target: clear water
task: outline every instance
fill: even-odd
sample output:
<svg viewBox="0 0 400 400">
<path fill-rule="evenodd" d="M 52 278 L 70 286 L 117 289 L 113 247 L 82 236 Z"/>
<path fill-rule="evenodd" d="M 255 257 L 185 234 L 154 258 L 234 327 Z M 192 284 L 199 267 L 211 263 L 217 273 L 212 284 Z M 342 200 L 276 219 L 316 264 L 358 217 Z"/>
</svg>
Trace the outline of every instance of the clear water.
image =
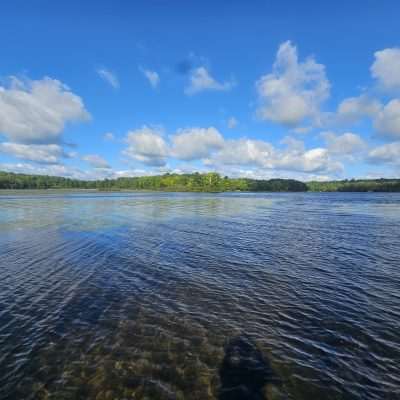
<svg viewBox="0 0 400 400">
<path fill-rule="evenodd" d="M 147 193 L 73 194 L 9 193 L 0 195 L 0 399 L 396 399 L 400 399 L 400 195 L 363 193 L 301 194 L 180 194 Z"/>
</svg>

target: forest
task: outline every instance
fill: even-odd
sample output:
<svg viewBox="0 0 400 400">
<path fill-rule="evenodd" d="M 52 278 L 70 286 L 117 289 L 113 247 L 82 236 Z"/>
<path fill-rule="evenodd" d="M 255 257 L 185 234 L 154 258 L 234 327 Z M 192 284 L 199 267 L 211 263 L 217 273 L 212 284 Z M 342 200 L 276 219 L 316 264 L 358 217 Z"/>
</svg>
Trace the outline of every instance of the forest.
<svg viewBox="0 0 400 400">
<path fill-rule="evenodd" d="M 314 181 L 306 183 L 308 191 L 317 192 L 400 192 L 400 179 L 382 179 L 364 179 L 354 180 L 356 179 L 334 181 L 318 182 Z"/>
<path fill-rule="evenodd" d="M 82 180 L 52 176 L 24 174 L 0 171 L 0 189 L 88 189 L 106 191 L 135 190 L 168 191 L 209 192 L 243 191 L 286 192 L 302 192 L 306 191 L 319 192 L 400 192 L 400 179 L 352 180 L 348 180 L 321 182 L 313 181 L 304 183 L 293 179 L 278 179 L 260 180 L 244 178 L 230 178 L 213 172 L 207 173 L 176 174 L 170 173 L 155 176 L 123 177 L 114 179 L 92 180 Z"/>
</svg>

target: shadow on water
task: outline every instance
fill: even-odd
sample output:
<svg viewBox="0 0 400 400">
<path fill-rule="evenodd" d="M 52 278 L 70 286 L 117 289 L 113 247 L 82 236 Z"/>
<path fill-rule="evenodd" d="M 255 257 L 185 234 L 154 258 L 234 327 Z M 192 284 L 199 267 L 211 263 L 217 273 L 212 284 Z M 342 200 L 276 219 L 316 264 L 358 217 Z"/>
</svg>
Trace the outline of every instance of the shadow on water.
<svg viewBox="0 0 400 400">
<path fill-rule="evenodd" d="M 274 372 L 268 360 L 265 358 L 255 342 L 245 335 L 241 335 L 230 340 L 225 347 L 225 355 L 219 373 L 220 375 L 221 385 L 218 397 L 219 400 L 272 400 L 272 396 L 268 395 L 267 385 L 280 384 L 278 377 Z"/>
</svg>

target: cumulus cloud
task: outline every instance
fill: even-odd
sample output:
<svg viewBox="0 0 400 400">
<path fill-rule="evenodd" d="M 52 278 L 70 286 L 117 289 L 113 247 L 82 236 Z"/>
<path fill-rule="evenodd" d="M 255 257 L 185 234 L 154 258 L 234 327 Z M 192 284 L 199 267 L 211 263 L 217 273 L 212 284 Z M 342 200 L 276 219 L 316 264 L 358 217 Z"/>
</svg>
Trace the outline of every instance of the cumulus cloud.
<svg viewBox="0 0 400 400">
<path fill-rule="evenodd" d="M 383 136 L 391 138 L 400 138 L 400 100 L 394 99 L 384 106 L 381 110 L 377 115 L 374 121 L 374 126 L 377 132 Z"/>
<path fill-rule="evenodd" d="M 375 148 L 370 151 L 368 155 L 370 161 L 376 163 L 386 163 L 391 164 L 400 165 L 400 142 L 394 142 L 392 143 L 386 144 Z"/>
<path fill-rule="evenodd" d="M 158 73 L 155 71 L 150 70 L 146 69 L 140 68 L 141 71 L 147 79 L 152 87 L 153 88 L 157 88 L 160 82 L 160 78 Z"/>
<path fill-rule="evenodd" d="M 282 152 L 280 157 L 277 161 L 276 168 L 284 169 L 290 171 L 295 171 L 311 173 L 330 172 L 328 173 L 341 171 L 343 168 L 341 164 L 332 160 L 327 149 L 321 148 L 314 148 L 303 152 L 295 151 Z"/>
<path fill-rule="evenodd" d="M 168 146 L 162 135 L 162 131 L 160 129 L 144 126 L 143 127 L 133 131 L 128 132 L 125 140 L 128 146 L 123 152 L 124 155 L 130 158 L 141 162 L 150 166 L 164 166 L 166 163 L 166 159 L 168 155 Z"/>
<path fill-rule="evenodd" d="M 264 120 L 268 120 L 288 126 L 295 126 L 301 123 L 304 119 L 309 118 L 315 121 L 319 120 L 320 106 L 329 96 L 330 84 L 326 77 L 324 65 L 318 63 L 311 57 L 299 63 L 297 49 L 290 41 L 281 44 L 277 53 L 272 72 L 263 76 L 257 81 L 256 86 L 259 98 L 260 104 L 257 111 L 258 116 Z"/>
<path fill-rule="evenodd" d="M 213 156 L 205 161 L 206 165 L 212 165 L 220 168 L 223 166 L 239 166 L 256 167 L 259 169 L 272 170 L 291 171 L 303 173 L 334 173 L 341 172 L 343 168 L 341 163 L 332 159 L 327 149 L 321 148 L 317 148 L 306 150 L 303 142 L 293 138 L 285 138 L 282 143 L 286 146 L 283 149 L 277 148 L 268 142 L 243 138 L 236 140 L 230 140 L 226 141 L 224 147 Z"/>
<path fill-rule="evenodd" d="M 243 138 L 236 140 L 227 140 L 221 150 L 215 154 L 215 156 L 211 159 L 206 160 L 206 164 L 225 165 L 237 165 L 248 166 L 250 165 L 264 167 L 267 160 L 273 158 L 274 148 L 270 143 L 259 140 L 254 140 Z"/>
<path fill-rule="evenodd" d="M 90 154 L 82 157 L 82 159 L 92 166 L 94 168 L 105 169 L 109 169 L 111 168 L 109 164 L 105 159 L 100 156 L 96 154 Z"/>
<path fill-rule="evenodd" d="M 362 96 L 346 98 L 339 104 L 337 113 L 338 115 L 339 121 L 353 123 L 367 116 L 372 118 L 376 116 L 379 112 L 382 106 L 378 100 L 371 98 L 366 95 L 360 95 Z"/>
<path fill-rule="evenodd" d="M 377 100 L 361 95 L 362 96 L 349 98 L 342 101 L 339 106 L 337 115 L 340 122 L 346 122 L 353 123 L 367 116 L 371 118 L 375 130 L 380 136 L 390 138 L 400 138 L 400 99 L 393 99 L 384 105 Z"/>
<path fill-rule="evenodd" d="M 166 165 L 166 161 L 169 156 L 180 160 L 189 161 L 197 160 L 209 157 L 212 153 L 221 148 L 224 144 L 224 139 L 217 129 L 213 127 L 203 128 L 193 127 L 189 128 L 179 129 L 174 135 L 170 135 L 168 142 L 164 137 L 163 133 L 160 129 L 143 126 L 142 128 L 129 132 L 125 140 L 129 147 L 123 151 L 124 155 L 148 165 L 160 167 Z"/>
<path fill-rule="evenodd" d="M 224 139 L 217 129 L 213 127 L 207 128 L 188 128 L 180 130 L 171 138 L 172 144 L 172 155 L 177 158 L 186 161 L 204 158 L 208 157 L 211 152 L 221 148 L 224 144 Z"/>
<path fill-rule="evenodd" d="M 232 81 L 219 82 L 211 76 L 207 69 L 203 66 L 193 69 L 189 78 L 189 85 L 185 89 L 185 93 L 188 95 L 193 95 L 200 92 L 205 91 L 226 91 L 231 90 L 235 83 Z"/>
<path fill-rule="evenodd" d="M 0 163 L 0 170 L 21 173 L 40 175 L 58 176 L 76 179 L 89 180 L 119 177 L 118 172 L 110 169 L 98 169 L 98 168 L 87 170 L 82 170 L 73 166 L 61 164 L 42 164 L 20 163 Z M 146 174 L 146 171 L 143 171 L 142 175 Z"/>
<path fill-rule="evenodd" d="M 320 135 L 325 139 L 328 151 L 331 153 L 339 156 L 344 155 L 350 155 L 362 151 L 366 149 L 367 145 L 363 139 L 359 135 L 349 132 L 339 135 L 332 132 L 324 132 Z"/>
<path fill-rule="evenodd" d="M 44 144 L 46 145 L 31 144 L 29 145 L 25 144 L 6 142 L 2 142 L 4 143 L 0 143 L 0 153 L 6 154 L 20 159 L 32 161 L 40 163 L 44 163 L 55 164 L 59 162 L 61 157 L 65 157 L 67 156 L 63 151 L 62 147 L 56 144 Z"/>
<path fill-rule="evenodd" d="M 97 74 L 106 82 L 111 85 L 114 89 L 118 89 L 120 86 L 119 80 L 116 74 L 105 68 L 99 68 L 101 69 L 97 69 Z"/>
<path fill-rule="evenodd" d="M 19 173 L 35 174 L 40 175 L 60 176 L 81 179 L 85 179 L 85 174 L 77 168 L 70 167 L 60 164 L 40 165 L 36 165 L 28 163 L 2 163 L 0 166 L 1 170 Z"/>
<path fill-rule="evenodd" d="M 383 50 L 375 52 L 375 60 L 371 67 L 371 72 L 373 77 L 377 79 L 381 87 L 390 91 L 393 90 L 400 89 L 400 48 L 388 48 Z"/>
<path fill-rule="evenodd" d="M 129 132 L 125 140 L 129 147 L 123 151 L 124 155 L 153 167 L 164 167 L 169 158 L 188 162 L 200 159 L 205 167 L 222 172 L 231 169 L 257 169 L 265 172 L 282 171 L 310 176 L 324 176 L 341 173 L 344 166 L 334 157 L 340 145 L 346 144 L 344 151 L 348 152 L 362 142 L 353 134 L 345 134 L 339 137 L 325 136 L 330 142 L 331 148 L 318 148 L 306 149 L 304 142 L 293 137 L 286 137 L 281 142 L 282 146 L 277 147 L 266 141 L 245 138 L 226 140 L 215 127 L 179 129 L 174 135 L 170 135 L 167 142 L 161 130 L 145 126 L 137 130 Z"/>
<path fill-rule="evenodd" d="M 68 122 L 83 121 L 87 120 L 91 117 L 84 107 L 82 99 L 71 91 L 67 86 L 57 80 L 46 77 L 40 80 L 21 80 L 11 77 L 9 87 L 0 86 L 0 131 L 13 142 L 26 143 L 54 143 L 59 142 L 63 129 Z"/>
<path fill-rule="evenodd" d="M 274 161 L 271 165 L 271 168 L 283 169 L 289 171 L 293 171 L 305 173 L 336 173 L 342 171 L 343 167 L 341 163 L 333 159 L 328 149 L 319 147 L 310 149 L 306 149 L 303 141 L 290 137 L 286 137 L 281 143 L 287 147 L 276 152 Z"/>
<path fill-rule="evenodd" d="M 325 181 L 337 178 L 338 176 L 321 173 L 314 173 L 294 171 L 288 171 L 276 169 L 266 169 L 255 167 L 257 168 L 242 166 L 228 166 L 212 166 L 212 169 L 208 169 L 204 172 L 215 171 L 224 176 L 228 176 L 234 178 L 268 179 L 279 178 L 288 179 L 286 178 L 296 179 L 302 181 Z"/>
</svg>

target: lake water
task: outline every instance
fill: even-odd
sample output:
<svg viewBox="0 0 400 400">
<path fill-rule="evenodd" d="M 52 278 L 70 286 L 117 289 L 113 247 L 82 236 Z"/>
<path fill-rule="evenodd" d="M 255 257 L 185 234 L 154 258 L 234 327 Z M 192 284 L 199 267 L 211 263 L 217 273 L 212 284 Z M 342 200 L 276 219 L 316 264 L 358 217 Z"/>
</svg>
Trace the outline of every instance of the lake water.
<svg viewBox="0 0 400 400">
<path fill-rule="evenodd" d="M 400 194 L 302 193 L 275 194 L 73 193 L 8 192 L 0 196 L 0 399 L 308 399 L 400 399 Z"/>
</svg>

